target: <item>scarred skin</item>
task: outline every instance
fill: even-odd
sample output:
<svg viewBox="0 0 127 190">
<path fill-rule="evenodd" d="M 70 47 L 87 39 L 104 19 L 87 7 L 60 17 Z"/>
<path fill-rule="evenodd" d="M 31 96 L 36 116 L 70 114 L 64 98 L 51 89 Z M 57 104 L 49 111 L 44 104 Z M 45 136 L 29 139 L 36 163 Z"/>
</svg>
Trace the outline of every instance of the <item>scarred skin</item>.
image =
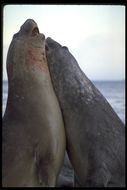
<svg viewBox="0 0 127 190">
<path fill-rule="evenodd" d="M 15 34 L 9 48 L 7 59 L 8 87 L 9 85 L 8 94 L 7 105 L 3 119 L 2 150 L 2 183 L 3 187 L 54 187 L 56 183 L 56 179 L 63 164 L 65 153 L 65 134 L 62 117 L 58 102 L 51 83 L 45 52 L 45 36 L 39 33 L 38 26 L 32 19 L 28 19 L 21 27 L 19 32 Z"/>
<path fill-rule="evenodd" d="M 103 96 L 81 70 L 76 60 L 69 51 L 67 47 L 63 47 L 58 43 L 50 38 L 46 38 L 46 49 L 47 59 L 52 80 L 55 91 L 62 111 L 67 139 L 67 150 L 69 157 L 74 169 L 76 178 L 76 186 L 85 187 L 125 187 L 125 128 L 122 122 L 107 101 Z"/>
</svg>

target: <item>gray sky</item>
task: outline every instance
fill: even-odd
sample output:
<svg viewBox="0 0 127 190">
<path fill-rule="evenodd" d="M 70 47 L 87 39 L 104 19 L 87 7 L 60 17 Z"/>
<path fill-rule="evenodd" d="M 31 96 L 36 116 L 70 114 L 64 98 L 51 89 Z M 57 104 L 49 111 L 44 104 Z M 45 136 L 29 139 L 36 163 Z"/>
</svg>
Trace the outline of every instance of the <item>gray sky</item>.
<svg viewBox="0 0 127 190">
<path fill-rule="evenodd" d="M 125 79 L 125 6 L 97 5 L 32 5 L 6 5 L 3 11 L 4 15 L 3 16 L 3 78 L 6 79 L 7 78 L 6 69 L 6 60 L 8 48 L 14 34 L 19 31 L 21 25 L 29 18 L 34 19 L 38 26 L 40 32 L 45 34 L 46 37 L 50 36 L 52 38 L 57 41 L 62 45 L 67 46 L 78 62 L 81 68 L 88 77 L 92 80 L 118 80 Z"/>
</svg>

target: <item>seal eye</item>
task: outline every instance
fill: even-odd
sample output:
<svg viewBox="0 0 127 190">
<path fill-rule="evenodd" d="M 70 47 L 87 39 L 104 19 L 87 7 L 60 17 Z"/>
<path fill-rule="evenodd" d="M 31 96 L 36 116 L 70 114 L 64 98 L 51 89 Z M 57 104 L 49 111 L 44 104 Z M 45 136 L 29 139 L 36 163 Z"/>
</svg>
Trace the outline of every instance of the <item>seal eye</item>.
<svg viewBox="0 0 127 190">
<path fill-rule="evenodd" d="M 32 31 L 32 36 L 37 36 L 39 33 L 39 31 L 37 27 L 35 27 Z"/>
</svg>

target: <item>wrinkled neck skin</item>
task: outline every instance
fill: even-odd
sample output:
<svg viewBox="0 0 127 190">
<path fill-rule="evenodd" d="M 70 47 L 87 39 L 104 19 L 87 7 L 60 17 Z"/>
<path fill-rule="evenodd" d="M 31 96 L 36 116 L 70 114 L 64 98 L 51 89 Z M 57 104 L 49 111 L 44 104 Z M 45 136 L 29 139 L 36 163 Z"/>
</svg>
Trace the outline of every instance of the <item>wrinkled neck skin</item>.
<svg viewBox="0 0 127 190">
<path fill-rule="evenodd" d="M 59 101 L 61 102 L 64 97 L 67 101 L 70 97 L 70 101 L 72 99 L 69 94 L 70 92 L 74 93 L 74 97 L 78 96 L 79 93 L 75 87 L 80 85 L 81 83 L 84 90 L 85 89 L 87 92 L 87 88 L 89 91 L 89 85 L 90 87 L 91 83 L 82 71 L 79 66 L 77 62 L 73 56 L 69 51 L 67 47 L 63 46 L 62 46 L 52 39 L 51 38 L 47 38 L 46 41 L 46 51 L 47 59 L 51 77 L 53 82 L 54 88 L 58 97 Z M 65 103 L 68 107 L 69 105 L 70 104 L 67 105 L 63 100 L 63 104 L 61 103 L 62 106 L 65 106 Z M 82 78 L 82 81 L 79 81 L 79 78 Z M 86 85 L 84 89 L 84 84 L 86 84 Z M 65 86 L 64 84 L 69 84 Z M 79 87 L 79 91 L 80 91 L 80 87 Z M 73 101 L 72 103 L 71 105 L 73 105 Z M 84 79 L 85 77 L 85 81 Z"/>
<path fill-rule="evenodd" d="M 8 112 L 19 115 L 20 113 L 20 109 L 22 106 L 21 113 L 22 113 L 23 106 L 27 111 L 34 109 L 31 111 L 37 111 L 38 105 L 36 108 L 35 104 L 36 105 L 40 104 L 39 101 L 42 92 L 43 90 L 43 94 L 46 93 L 44 89 L 51 85 L 50 83 L 49 74 L 46 57 L 45 54 L 45 36 L 42 34 L 40 34 L 36 23 L 32 20 L 30 21 L 26 21 L 17 34 L 15 34 L 9 48 L 7 59 L 7 66 L 8 82 L 9 90 L 8 88 L 8 93 L 7 108 Z M 31 107 L 33 104 L 34 106 L 33 108 Z"/>
<path fill-rule="evenodd" d="M 47 37 L 46 42 L 46 52 L 48 64 L 51 76 L 56 94 L 60 103 L 61 103 L 61 107 L 67 108 L 67 111 L 70 107 L 70 110 L 77 111 L 77 105 L 76 107 L 77 101 L 78 105 L 84 103 L 86 107 L 90 104 L 94 106 L 95 102 L 99 102 L 97 103 L 101 105 L 99 106 L 102 107 L 102 105 L 107 105 L 111 112 L 114 113 L 114 111 L 107 101 L 106 99 L 94 85 L 80 68 L 78 64 L 78 63 L 74 57 L 69 51 L 67 47 L 61 45 L 52 39 Z M 70 93 L 71 91 L 72 96 L 71 98 Z M 66 102 L 64 102 L 64 99 L 66 99 Z M 78 100 L 80 99 L 80 103 Z M 63 84 L 68 84 L 66 85 Z"/>
</svg>

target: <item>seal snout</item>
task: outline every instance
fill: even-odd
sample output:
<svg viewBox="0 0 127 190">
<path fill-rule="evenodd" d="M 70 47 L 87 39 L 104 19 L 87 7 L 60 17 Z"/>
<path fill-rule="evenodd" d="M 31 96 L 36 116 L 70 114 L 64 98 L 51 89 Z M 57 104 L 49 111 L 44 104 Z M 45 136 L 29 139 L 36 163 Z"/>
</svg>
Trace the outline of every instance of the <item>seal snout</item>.
<svg viewBox="0 0 127 190">
<path fill-rule="evenodd" d="M 47 47 L 49 45 L 53 45 L 55 41 L 51 38 L 49 36 L 46 40 Z"/>
<path fill-rule="evenodd" d="M 33 36 L 37 36 L 39 34 L 39 30 L 37 25 L 35 21 L 32 19 L 27 19 L 25 23 L 21 26 L 20 30 L 20 34 L 29 35 Z"/>
<path fill-rule="evenodd" d="M 39 34 L 39 30 L 38 27 L 34 27 L 32 31 L 32 35 L 31 33 L 32 36 L 37 36 Z"/>
<path fill-rule="evenodd" d="M 47 46 L 53 49 L 57 48 L 61 48 L 62 46 L 57 42 L 51 38 L 49 37 L 47 37 L 46 42 Z"/>
</svg>

